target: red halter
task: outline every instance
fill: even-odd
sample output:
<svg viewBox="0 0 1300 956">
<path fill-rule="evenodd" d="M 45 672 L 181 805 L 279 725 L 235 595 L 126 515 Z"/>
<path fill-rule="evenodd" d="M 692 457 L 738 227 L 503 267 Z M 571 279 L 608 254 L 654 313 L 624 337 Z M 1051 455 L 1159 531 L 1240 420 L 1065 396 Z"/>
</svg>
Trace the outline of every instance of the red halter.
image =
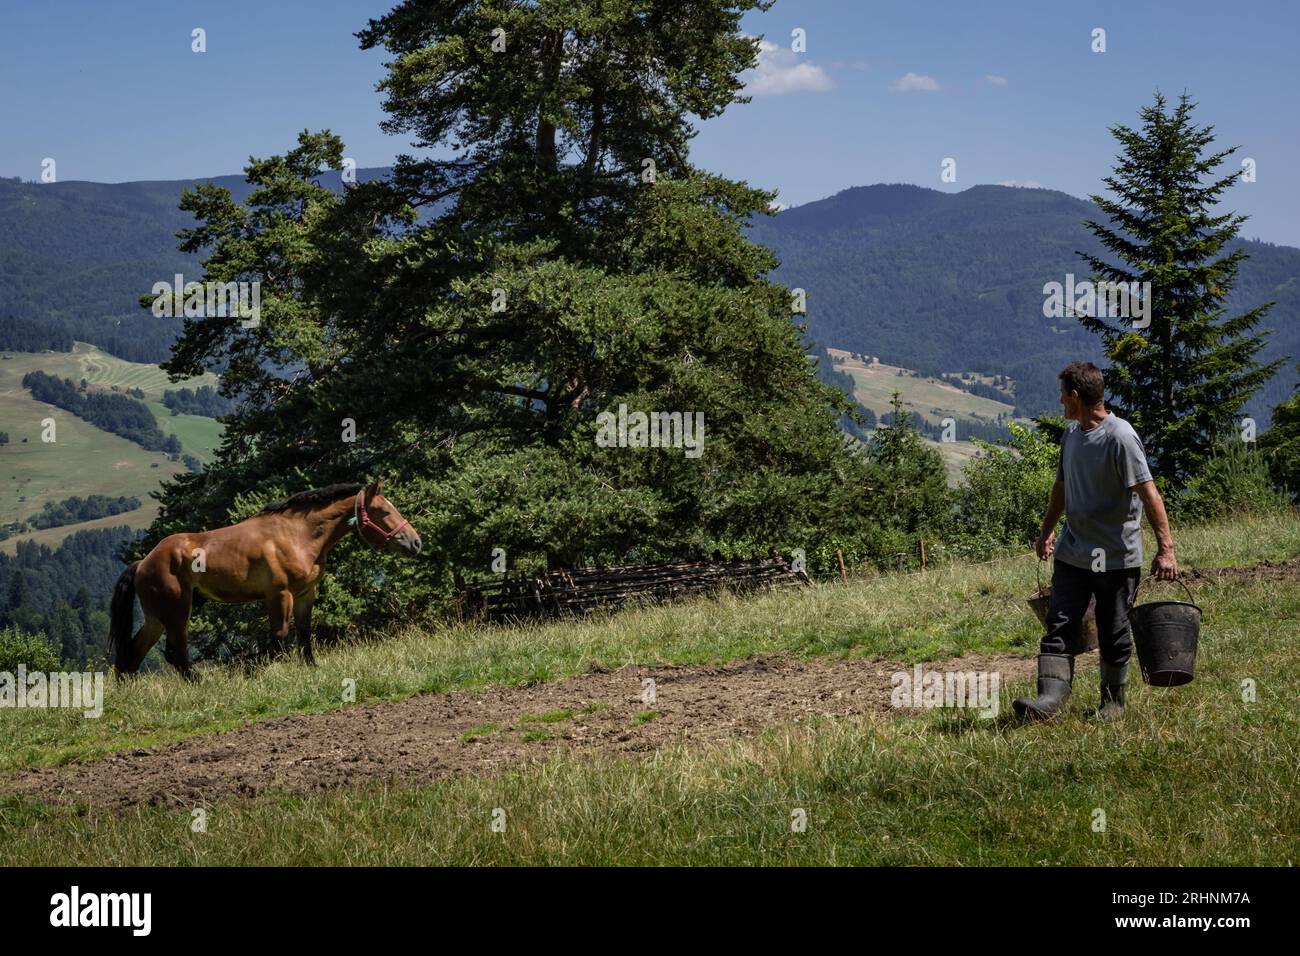
<svg viewBox="0 0 1300 956">
<path fill-rule="evenodd" d="M 363 500 L 366 491 L 364 487 L 357 494 L 354 505 L 354 516 L 350 523 L 354 526 L 359 537 L 368 545 L 375 546 L 372 542 L 366 539 L 363 529 L 370 529 L 379 534 L 383 539 L 383 546 L 385 546 L 408 525 L 409 521 L 404 519 L 398 526 L 391 531 L 387 531 L 371 520 Z"/>
</svg>

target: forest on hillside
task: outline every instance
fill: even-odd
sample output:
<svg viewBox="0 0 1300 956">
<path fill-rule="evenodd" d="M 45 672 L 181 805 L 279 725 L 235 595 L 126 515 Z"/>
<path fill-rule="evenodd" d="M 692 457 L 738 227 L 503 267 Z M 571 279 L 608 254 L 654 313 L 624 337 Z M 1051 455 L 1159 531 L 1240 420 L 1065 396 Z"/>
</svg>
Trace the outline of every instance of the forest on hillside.
<svg viewBox="0 0 1300 956">
<path fill-rule="evenodd" d="M 9 316 L 0 316 L 0 351 L 25 352 L 57 351 L 70 352 L 73 346 L 73 337 L 67 330 L 56 323 L 41 322 Z"/>
<path fill-rule="evenodd" d="M 1017 382 L 1017 414 L 1057 411 L 1054 373 L 1073 359 L 1102 360 L 1096 340 L 1073 323 L 1042 317 L 1042 285 L 1072 272 L 1082 280 L 1088 273 L 1077 253 L 1099 249 L 1081 221 L 1100 215 L 1090 202 L 1050 190 L 977 186 L 954 195 L 903 184 L 851 188 L 829 198 L 753 220 L 749 236 L 773 249 L 781 263 L 773 277 L 809 292 L 809 333 L 821 345 L 871 353 L 927 376 L 962 371 L 1008 375 Z M 180 194 L 194 182 L 29 184 L 0 179 L 0 262 L 5 264 L 6 281 L 0 284 L 0 315 L 20 316 L 11 335 L 0 319 L 0 348 L 69 350 L 74 337 L 131 362 L 166 362 L 181 325 L 176 319 L 158 319 L 139 305 L 139 297 L 175 274 L 202 275 L 196 258 L 177 251 L 174 234 L 194 222 L 178 205 Z M 1276 331 L 1263 358 L 1300 355 L 1300 249 L 1240 239 L 1232 244 L 1249 252 L 1231 302 L 1238 308 L 1276 299 L 1278 303 L 1263 325 Z M 1247 407 L 1262 424 L 1297 383 L 1291 363 Z M 217 179 L 238 201 L 249 192 L 242 176 Z M 338 173 L 327 169 L 320 180 L 334 188 Z M 93 307 L 79 290 L 96 288 Z M 361 180 L 388 170 L 370 170 Z"/>
<path fill-rule="evenodd" d="M 167 435 L 162 432 L 149 408 L 138 400 L 119 394 L 84 390 L 68 379 L 49 375 L 39 371 L 31 371 L 23 377 L 22 384 L 31 391 L 35 399 L 66 410 L 101 429 L 128 439 L 151 451 L 162 451 L 169 454 L 181 454 L 182 443 L 173 435 Z"/>
<path fill-rule="evenodd" d="M 123 565 L 118 557 L 121 548 L 138 535 L 131 528 L 117 528 L 81 531 L 67 537 L 57 549 L 33 542 L 18 542 L 14 557 L 0 551 L 0 629 L 12 625 L 30 633 L 42 634 L 59 650 L 63 659 L 84 666 L 87 662 L 102 661 L 108 629 L 108 601 Z"/>
<path fill-rule="evenodd" d="M 46 502 L 40 511 L 25 520 L 0 526 L 0 541 L 28 530 L 43 530 L 71 525 L 113 516 L 141 508 L 141 500 L 134 496 L 112 496 L 93 494 L 86 497 L 72 496 L 57 502 Z"/>
<path fill-rule="evenodd" d="M 1106 364 L 1098 339 L 1074 320 L 1043 317 L 1043 284 L 1074 274 L 1080 282 L 1090 273 L 1079 252 L 1100 253 L 1100 244 L 1081 224 L 1101 214 L 1092 203 L 1050 190 L 981 186 L 951 194 L 909 185 L 882 185 L 857 188 L 753 222 L 749 236 L 775 250 L 781 262 L 773 277 L 807 291 L 809 332 L 826 346 L 875 355 L 928 376 L 964 371 L 1007 376 L 1015 382 L 1016 415 L 1028 417 L 1058 410 L 1056 373 L 1074 359 Z M 1254 397 L 1245 409 L 1264 427 L 1273 408 L 1292 394 L 1298 379 L 1293 366 L 1300 353 L 1300 249 L 1235 239 L 1226 251 L 1241 247 L 1248 255 L 1229 301 L 1230 311 L 1278 301 L 1261 325 L 1273 331 L 1260 359 L 1292 358 Z"/>
<path fill-rule="evenodd" d="M 209 385 L 203 385 L 196 389 L 184 388 L 177 390 L 165 390 L 162 403 L 171 410 L 173 414 L 190 414 L 216 419 L 228 414 L 233 410 L 234 404 Z"/>
</svg>

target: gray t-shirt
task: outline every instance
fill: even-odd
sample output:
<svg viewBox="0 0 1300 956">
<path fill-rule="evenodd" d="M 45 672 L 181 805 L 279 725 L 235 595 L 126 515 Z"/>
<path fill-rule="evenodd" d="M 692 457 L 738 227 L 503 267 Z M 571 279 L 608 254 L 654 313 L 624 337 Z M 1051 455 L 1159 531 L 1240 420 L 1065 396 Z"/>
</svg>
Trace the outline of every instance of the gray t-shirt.
<svg viewBox="0 0 1300 956">
<path fill-rule="evenodd" d="M 1128 422 L 1111 413 L 1090 430 L 1084 431 L 1073 421 L 1064 434 L 1057 477 L 1065 483 L 1065 526 L 1055 547 L 1055 559 L 1080 568 L 1093 569 L 1095 548 L 1105 551 L 1105 571 L 1140 567 L 1143 562 L 1141 527 L 1142 505 L 1132 486 L 1152 480 L 1141 439 Z"/>
</svg>

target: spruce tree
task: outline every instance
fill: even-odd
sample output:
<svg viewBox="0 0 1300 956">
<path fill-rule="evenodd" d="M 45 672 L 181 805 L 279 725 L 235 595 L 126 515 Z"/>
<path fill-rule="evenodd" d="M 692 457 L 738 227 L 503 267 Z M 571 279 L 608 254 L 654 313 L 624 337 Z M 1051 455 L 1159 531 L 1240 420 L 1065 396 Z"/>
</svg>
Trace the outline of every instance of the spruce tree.
<svg viewBox="0 0 1300 956">
<path fill-rule="evenodd" d="M 1184 93 L 1175 108 L 1167 111 L 1165 98 L 1157 92 L 1153 105 L 1140 110 L 1140 129 L 1119 125 L 1110 129 L 1122 148 L 1112 174 L 1103 180 L 1113 196 L 1091 196 L 1110 223 L 1085 222 L 1118 262 L 1081 252 L 1099 281 L 1150 283 L 1150 325 L 1144 329 L 1102 313 L 1078 316 L 1083 326 L 1100 335 L 1110 361 L 1106 384 L 1117 410 L 1127 417 L 1141 436 L 1157 477 L 1178 490 L 1234 429 L 1243 405 L 1283 364 L 1282 359 L 1264 366 L 1254 361 L 1268 334 L 1251 332 L 1273 303 L 1266 303 L 1230 317 L 1226 305 L 1245 254 L 1239 247 L 1220 255 L 1248 217 L 1214 209 L 1240 174 L 1219 168 L 1237 147 L 1207 153 L 1215 140 L 1212 126 L 1198 127 L 1191 121 L 1195 103 Z"/>
</svg>

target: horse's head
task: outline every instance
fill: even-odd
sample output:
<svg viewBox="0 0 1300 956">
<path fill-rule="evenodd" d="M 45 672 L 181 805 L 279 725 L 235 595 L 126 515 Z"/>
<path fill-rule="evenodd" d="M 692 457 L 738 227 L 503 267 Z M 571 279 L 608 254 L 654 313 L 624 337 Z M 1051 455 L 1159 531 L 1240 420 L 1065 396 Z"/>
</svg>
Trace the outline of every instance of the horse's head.
<svg viewBox="0 0 1300 956">
<path fill-rule="evenodd" d="M 399 548 L 410 555 L 417 555 L 422 547 L 421 538 L 414 528 L 390 501 L 380 493 L 380 482 L 376 480 L 362 489 L 357 496 L 356 508 L 357 532 L 369 545 L 385 550 Z"/>
</svg>

